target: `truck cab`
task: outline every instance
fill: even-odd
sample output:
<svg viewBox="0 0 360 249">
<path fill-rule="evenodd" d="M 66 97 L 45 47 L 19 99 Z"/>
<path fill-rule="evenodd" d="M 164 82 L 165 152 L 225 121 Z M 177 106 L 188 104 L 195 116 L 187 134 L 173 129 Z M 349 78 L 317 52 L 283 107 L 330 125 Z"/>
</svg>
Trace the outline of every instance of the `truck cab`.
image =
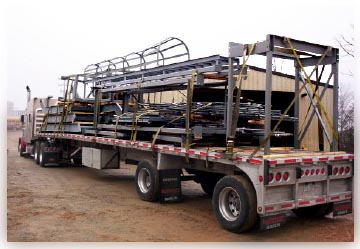
<svg viewBox="0 0 360 249">
<path fill-rule="evenodd" d="M 28 91 L 27 105 L 23 116 L 22 114 L 20 119 L 22 124 L 22 135 L 19 139 L 18 146 L 18 150 L 21 156 L 29 155 L 33 155 L 33 148 L 34 138 L 39 130 L 44 121 L 44 117 L 47 109 L 46 108 L 50 105 L 55 105 L 58 101 L 50 96 L 45 98 L 39 98 L 37 97 L 31 98 L 29 90 Z"/>
</svg>

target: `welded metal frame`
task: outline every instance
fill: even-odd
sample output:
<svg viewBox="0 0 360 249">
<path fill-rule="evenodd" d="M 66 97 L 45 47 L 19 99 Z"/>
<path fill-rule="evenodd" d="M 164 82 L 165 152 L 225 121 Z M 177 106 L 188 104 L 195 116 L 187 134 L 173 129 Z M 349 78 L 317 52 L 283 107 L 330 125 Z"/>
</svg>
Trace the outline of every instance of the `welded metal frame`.
<svg viewBox="0 0 360 249">
<path fill-rule="evenodd" d="M 120 75 L 134 71 L 139 71 L 154 67 L 163 66 L 175 59 L 186 60 L 190 60 L 190 53 L 188 47 L 181 39 L 174 37 L 170 37 L 154 45 L 139 51 L 130 53 L 124 56 L 121 56 L 106 60 L 86 66 L 84 70 L 84 82 L 93 81 L 100 81 L 104 79 L 108 79 L 108 77 Z"/>
<path fill-rule="evenodd" d="M 175 90 L 186 89 L 189 81 L 194 70 L 198 71 L 195 81 L 195 86 L 203 86 L 207 84 L 212 87 L 222 85 L 226 85 L 227 80 L 224 78 L 227 65 L 227 57 L 223 57 L 219 55 L 215 55 L 207 57 L 175 63 L 168 65 L 162 65 L 157 67 L 115 75 L 108 75 L 103 77 L 90 79 L 86 74 L 73 75 L 62 77 L 63 80 L 72 82 L 73 86 L 72 96 L 70 97 L 73 102 L 87 102 L 96 104 L 99 101 L 115 102 L 112 94 L 121 92 L 123 95 L 122 103 L 123 101 L 122 109 L 123 113 L 127 112 L 129 107 L 129 101 L 131 101 L 131 95 L 138 94 Z M 77 89 L 82 84 L 92 84 L 94 91 L 94 97 L 90 99 L 84 95 L 83 98 L 76 96 Z M 207 80 L 205 75 L 210 75 L 223 76 L 223 79 L 215 80 Z M 95 118 L 99 116 L 98 111 L 95 107 L 94 113 Z M 95 135 L 101 125 L 94 130 Z M 107 99 L 102 98 L 107 93 Z M 101 101 L 97 98 L 101 95 Z M 81 132 L 77 128 L 75 132 Z M 93 125 L 97 126 L 96 120 Z M 66 128 L 73 130 L 73 127 Z"/>
<path fill-rule="evenodd" d="M 286 40 L 286 37 L 268 34 L 265 41 L 257 42 L 253 54 L 266 56 L 266 78 L 265 101 L 265 134 L 264 139 L 270 135 L 271 127 L 271 103 L 272 81 L 272 58 L 278 58 L 292 60 L 294 61 L 295 73 L 295 94 L 299 89 L 299 77 L 300 67 L 290 49 L 290 47 Z M 326 53 L 325 57 L 319 65 L 331 65 L 331 73 L 333 76 L 333 123 L 334 129 L 337 133 L 338 127 L 338 75 L 339 49 L 328 46 L 317 44 L 299 40 L 291 39 L 291 41 L 296 51 L 300 57 L 300 60 L 304 67 L 317 65 L 318 62 L 322 55 Z M 243 44 L 235 43 L 229 43 L 229 66 L 232 67 L 232 61 L 236 58 L 243 56 L 244 46 Z M 294 149 L 300 149 L 300 143 L 298 133 L 299 103 L 299 99 L 296 99 L 294 105 L 294 116 L 297 120 L 294 125 Z M 233 78 L 233 71 L 230 67 L 228 71 L 228 95 L 227 102 L 228 109 L 232 104 L 233 100 L 232 95 L 234 81 Z M 230 122 L 232 113 L 229 109 L 226 116 L 226 127 L 227 131 L 230 131 Z M 330 145 L 331 151 L 336 151 L 338 148 L 338 142 L 335 136 Z M 270 143 L 271 139 L 268 139 L 264 147 L 264 154 L 270 154 Z M 330 49 L 330 53 L 328 53 L 328 49 Z M 308 125 L 305 131 L 306 132 Z"/>
</svg>

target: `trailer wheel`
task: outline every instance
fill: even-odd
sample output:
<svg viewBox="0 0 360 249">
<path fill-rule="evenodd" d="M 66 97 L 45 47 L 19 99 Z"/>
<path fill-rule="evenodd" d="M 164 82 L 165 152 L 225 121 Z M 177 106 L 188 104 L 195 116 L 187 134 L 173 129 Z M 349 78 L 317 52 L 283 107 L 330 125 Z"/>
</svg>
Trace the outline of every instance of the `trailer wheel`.
<svg viewBox="0 0 360 249">
<path fill-rule="evenodd" d="M 136 180 L 136 189 L 138 194 L 140 198 L 141 199 L 145 201 L 150 201 L 150 202 L 158 200 L 160 191 L 159 180 L 159 173 L 155 166 L 148 161 L 141 161 L 137 166 L 135 178 Z"/>
<path fill-rule="evenodd" d="M 324 216 L 328 214 L 332 211 L 332 203 L 326 203 L 317 205 L 314 206 L 304 207 L 292 210 L 295 215 L 301 218 L 319 218 Z"/>
<path fill-rule="evenodd" d="M 226 176 L 219 180 L 215 187 L 212 202 L 216 217 L 223 228 L 229 231 L 239 233 L 247 231 L 255 226 L 258 218 L 257 211 L 257 203 L 255 190 L 252 185 L 245 177 L 238 175 L 231 176 Z"/>
<path fill-rule="evenodd" d="M 40 142 L 38 141 L 36 141 L 34 145 L 34 159 L 37 165 L 38 163 L 39 165 L 39 160 L 40 146 Z"/>
</svg>

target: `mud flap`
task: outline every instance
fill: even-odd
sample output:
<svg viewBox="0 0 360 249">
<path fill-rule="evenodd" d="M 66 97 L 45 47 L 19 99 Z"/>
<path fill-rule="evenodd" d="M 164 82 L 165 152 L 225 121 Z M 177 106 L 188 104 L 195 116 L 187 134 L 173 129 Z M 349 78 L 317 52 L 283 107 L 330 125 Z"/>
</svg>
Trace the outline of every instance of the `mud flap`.
<svg viewBox="0 0 360 249">
<path fill-rule="evenodd" d="M 267 230 L 277 228 L 285 224 L 286 222 L 286 214 L 284 213 L 278 213 L 278 214 L 262 216 L 260 216 L 260 230 Z"/>
<path fill-rule="evenodd" d="M 160 186 L 160 202 L 162 203 L 175 202 L 180 202 L 182 194 L 181 193 L 181 180 L 180 173 L 181 171 L 177 169 L 172 169 L 170 170 L 159 170 Z"/>
<path fill-rule="evenodd" d="M 57 164 L 59 161 L 59 153 L 53 152 L 46 152 L 45 150 L 44 155 L 44 161 L 47 163 L 52 163 Z"/>
<path fill-rule="evenodd" d="M 333 205 L 333 216 L 339 216 L 348 214 L 352 213 L 352 200 L 345 200 L 347 201 L 335 202 Z"/>
<path fill-rule="evenodd" d="M 44 155 L 43 153 L 44 159 L 43 159 L 45 163 L 46 164 L 58 164 L 60 160 L 60 154 L 57 147 L 46 147 L 44 150 Z"/>
</svg>

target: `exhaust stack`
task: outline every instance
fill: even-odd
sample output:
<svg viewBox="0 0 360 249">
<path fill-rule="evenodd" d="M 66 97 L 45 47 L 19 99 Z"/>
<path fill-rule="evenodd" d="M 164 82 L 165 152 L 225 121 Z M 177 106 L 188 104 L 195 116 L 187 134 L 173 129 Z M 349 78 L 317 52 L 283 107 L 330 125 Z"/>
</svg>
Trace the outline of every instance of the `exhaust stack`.
<svg viewBox="0 0 360 249">
<path fill-rule="evenodd" d="M 29 102 L 31 98 L 31 91 L 29 86 L 27 84 L 26 88 L 27 92 L 27 102 Z"/>
</svg>

